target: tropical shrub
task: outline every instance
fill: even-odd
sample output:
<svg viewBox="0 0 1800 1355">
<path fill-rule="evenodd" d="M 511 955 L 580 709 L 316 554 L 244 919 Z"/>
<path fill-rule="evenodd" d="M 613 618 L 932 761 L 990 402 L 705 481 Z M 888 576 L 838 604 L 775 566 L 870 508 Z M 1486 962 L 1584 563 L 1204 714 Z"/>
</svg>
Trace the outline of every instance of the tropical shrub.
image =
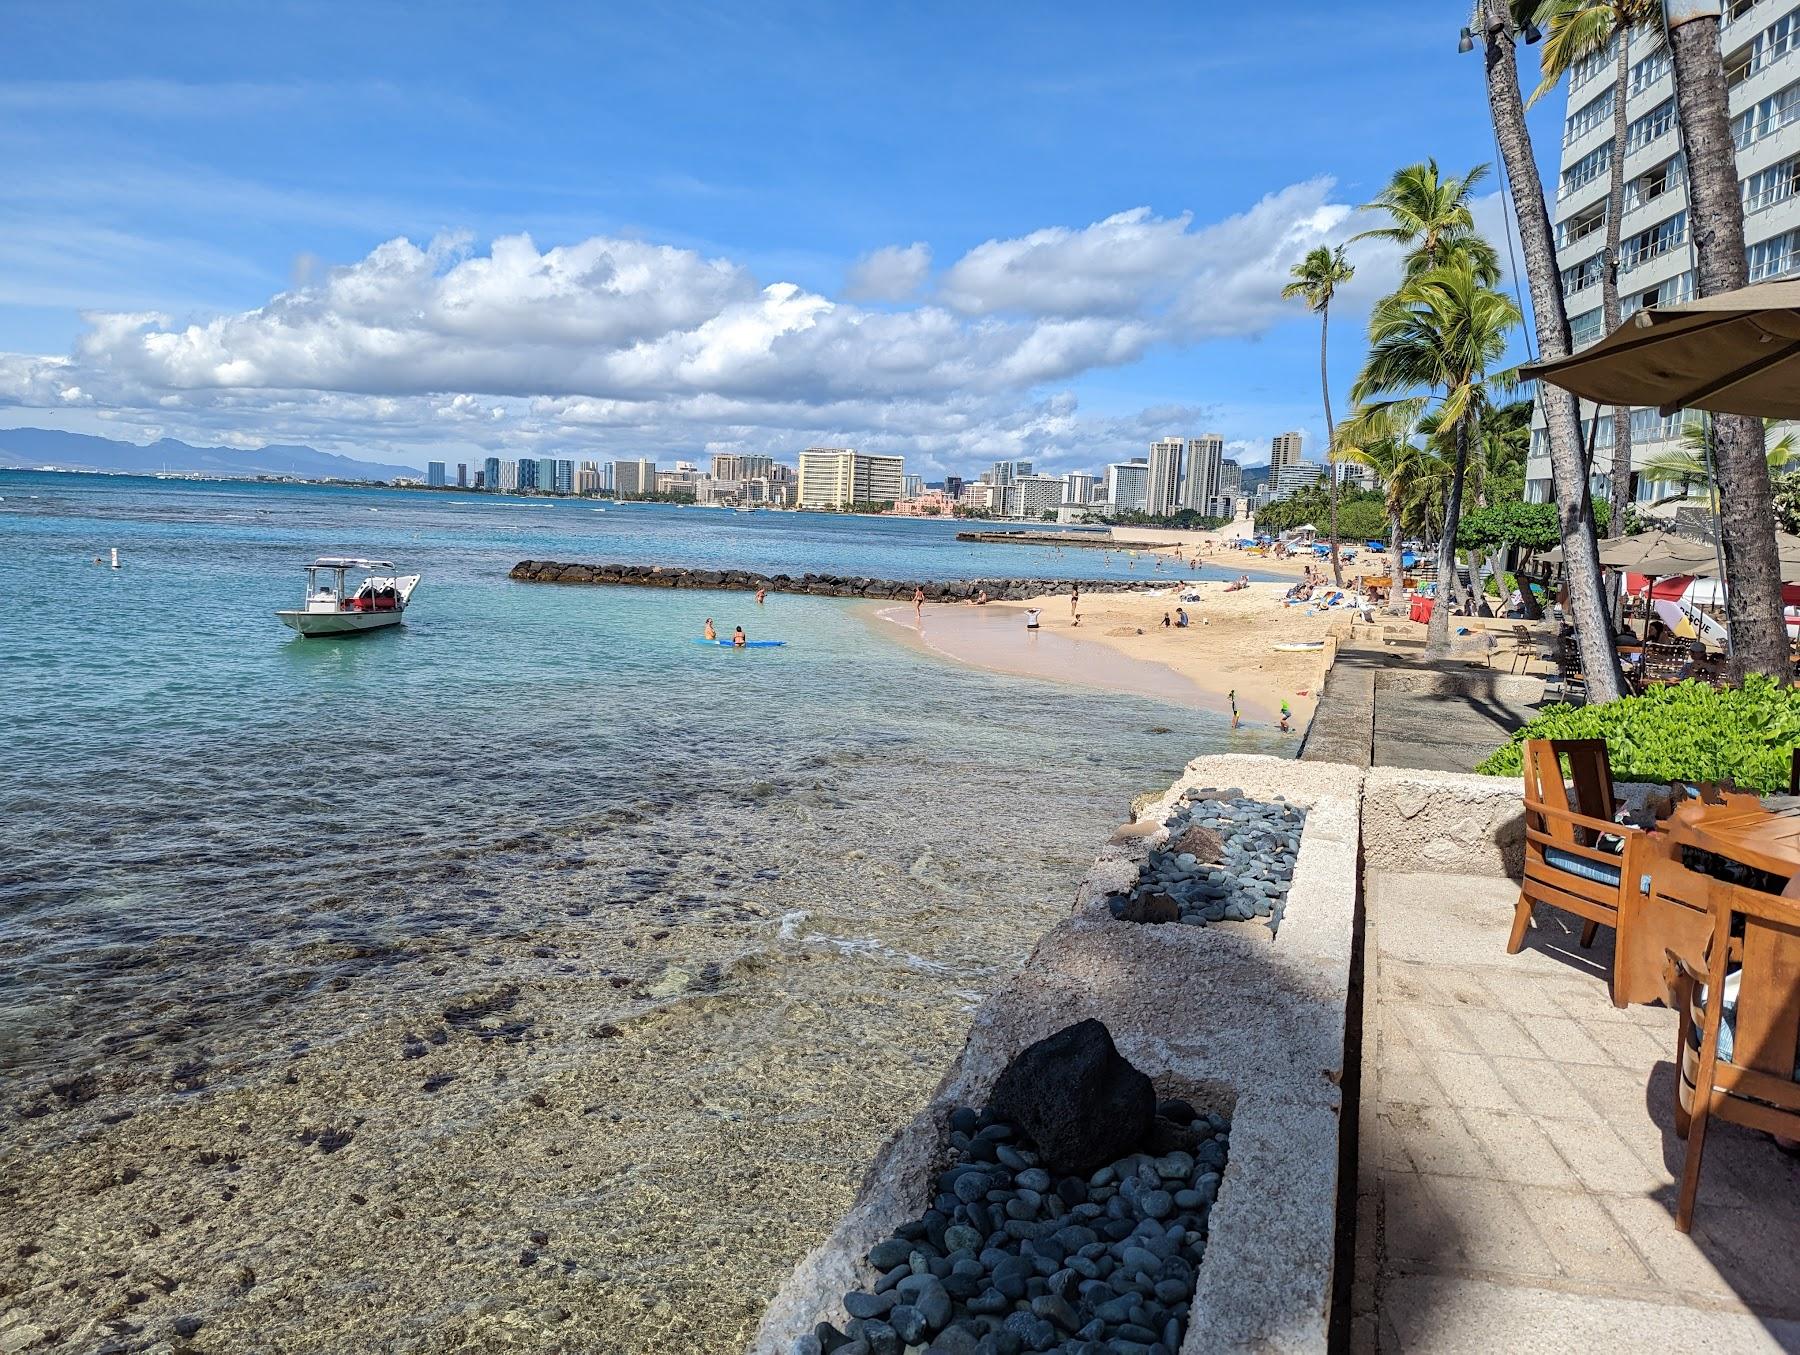
<svg viewBox="0 0 1800 1355">
<path fill-rule="evenodd" d="M 1614 774 L 1619 780 L 1651 782 L 1732 780 L 1740 787 L 1767 794 L 1787 790 L 1791 749 L 1800 744 L 1800 689 L 1779 686 L 1769 677 L 1752 674 L 1741 688 L 1717 688 L 1692 680 L 1608 703 L 1584 706 L 1552 705 L 1481 763 L 1476 771 L 1493 776 L 1519 776 L 1522 771 L 1522 743 L 1529 738 L 1601 738 L 1606 741 Z"/>
</svg>

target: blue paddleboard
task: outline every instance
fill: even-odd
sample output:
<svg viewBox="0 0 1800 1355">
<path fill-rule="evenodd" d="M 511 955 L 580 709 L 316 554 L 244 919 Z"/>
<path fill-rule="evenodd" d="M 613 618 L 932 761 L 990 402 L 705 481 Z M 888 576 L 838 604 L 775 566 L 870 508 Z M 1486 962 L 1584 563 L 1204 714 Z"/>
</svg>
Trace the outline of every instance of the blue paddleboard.
<svg viewBox="0 0 1800 1355">
<path fill-rule="evenodd" d="M 692 643 L 704 646 L 714 646 L 730 648 L 736 647 L 730 639 L 707 640 L 703 637 L 696 637 Z M 765 647 L 783 647 L 788 642 L 777 640 L 756 640 L 746 642 L 742 647 L 746 648 Z"/>
</svg>

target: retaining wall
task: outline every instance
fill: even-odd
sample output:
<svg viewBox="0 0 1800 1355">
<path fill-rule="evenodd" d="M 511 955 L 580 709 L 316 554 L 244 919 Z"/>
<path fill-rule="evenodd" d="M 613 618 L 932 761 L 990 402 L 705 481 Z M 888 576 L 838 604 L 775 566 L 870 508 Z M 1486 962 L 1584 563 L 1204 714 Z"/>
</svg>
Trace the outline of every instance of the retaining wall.
<svg viewBox="0 0 1800 1355">
<path fill-rule="evenodd" d="M 948 1116 L 957 1104 L 981 1105 L 1005 1064 L 1029 1044 L 1088 1016 L 1105 1022 L 1122 1054 L 1155 1080 L 1159 1097 L 1179 1096 L 1231 1117 L 1230 1147 L 1182 1352 L 1326 1350 L 1335 1239 L 1345 1026 L 1357 894 L 1362 772 L 1351 767 L 1225 754 L 1200 759 L 1107 844 L 1078 888 L 1073 914 L 1043 938 L 1019 972 L 976 1012 L 966 1045 L 925 1107 L 878 1152 L 849 1211 L 825 1241 L 799 1264 L 768 1308 L 752 1348 L 759 1355 L 781 1355 L 821 1318 L 843 1325 L 842 1295 L 867 1280 L 866 1250 L 927 1207 L 934 1176 L 948 1158 Z M 1308 810 L 1281 929 L 1275 940 L 1246 930 L 1127 923 L 1112 918 L 1107 898 L 1132 884 L 1150 849 L 1168 837 L 1164 822 L 1186 788 L 1237 788 L 1256 800 L 1282 796 Z"/>
</svg>

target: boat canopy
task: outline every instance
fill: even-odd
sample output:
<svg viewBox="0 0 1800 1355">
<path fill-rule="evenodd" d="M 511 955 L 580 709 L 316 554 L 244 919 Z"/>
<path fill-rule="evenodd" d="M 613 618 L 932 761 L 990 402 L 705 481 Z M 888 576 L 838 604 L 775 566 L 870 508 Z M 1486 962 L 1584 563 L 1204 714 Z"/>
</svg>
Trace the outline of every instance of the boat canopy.
<svg viewBox="0 0 1800 1355">
<path fill-rule="evenodd" d="M 348 557 L 327 556 L 318 558 L 308 567 L 318 569 L 348 569 L 361 568 L 365 569 L 386 568 L 390 569 L 394 567 L 390 561 Z"/>
</svg>

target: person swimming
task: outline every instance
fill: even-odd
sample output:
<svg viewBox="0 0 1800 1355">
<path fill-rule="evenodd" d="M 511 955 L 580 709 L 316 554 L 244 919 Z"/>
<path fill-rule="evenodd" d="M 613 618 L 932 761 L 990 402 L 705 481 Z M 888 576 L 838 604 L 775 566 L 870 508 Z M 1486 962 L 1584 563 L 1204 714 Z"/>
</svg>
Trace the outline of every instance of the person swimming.
<svg viewBox="0 0 1800 1355">
<path fill-rule="evenodd" d="M 746 646 L 747 642 L 747 638 L 741 626 L 735 627 L 732 639 L 732 646 L 736 648 L 742 648 Z"/>
<path fill-rule="evenodd" d="M 717 637 L 716 631 L 713 620 L 709 617 L 705 621 L 703 635 L 704 639 L 711 641 L 716 641 Z"/>
</svg>

